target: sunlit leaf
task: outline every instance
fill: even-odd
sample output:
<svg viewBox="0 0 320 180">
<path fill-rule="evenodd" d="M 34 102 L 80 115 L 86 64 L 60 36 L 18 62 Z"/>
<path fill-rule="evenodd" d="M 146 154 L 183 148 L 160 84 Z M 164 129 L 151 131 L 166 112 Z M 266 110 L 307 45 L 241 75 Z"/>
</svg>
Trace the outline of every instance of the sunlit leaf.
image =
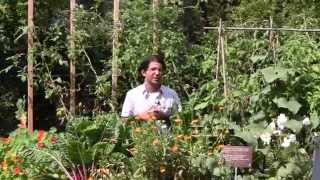
<svg viewBox="0 0 320 180">
<path fill-rule="evenodd" d="M 277 104 L 277 106 L 281 108 L 285 108 L 289 110 L 293 113 L 296 114 L 299 110 L 301 108 L 301 104 L 293 97 L 291 97 L 288 101 L 286 98 L 280 97 L 282 98 L 275 98 L 274 97 L 273 102 Z"/>
</svg>

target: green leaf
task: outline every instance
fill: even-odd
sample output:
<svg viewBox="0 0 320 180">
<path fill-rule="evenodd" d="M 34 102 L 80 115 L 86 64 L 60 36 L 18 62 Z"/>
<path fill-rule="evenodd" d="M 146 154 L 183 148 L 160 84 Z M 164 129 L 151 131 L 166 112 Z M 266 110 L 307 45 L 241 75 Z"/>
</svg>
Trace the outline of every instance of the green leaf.
<svg viewBox="0 0 320 180">
<path fill-rule="evenodd" d="M 314 111 L 311 115 L 310 120 L 312 125 L 312 129 L 314 129 L 318 127 L 319 125 L 319 118 L 317 113 L 315 112 Z"/>
<path fill-rule="evenodd" d="M 257 139 L 253 133 L 249 131 L 236 131 L 235 136 L 239 137 L 245 141 L 249 144 L 253 145 L 254 146 L 258 145 L 257 144 Z"/>
<path fill-rule="evenodd" d="M 296 133 L 300 132 L 300 131 L 303 126 L 302 122 L 300 121 L 294 120 L 290 120 L 286 122 L 285 127 L 286 127 L 292 130 Z"/>
<path fill-rule="evenodd" d="M 278 77 L 274 71 L 274 68 L 270 67 L 267 68 L 263 69 L 262 68 L 261 73 L 262 73 L 264 77 L 268 84 L 269 83 L 270 83 L 276 80 Z"/>
<path fill-rule="evenodd" d="M 263 73 L 264 79 L 265 79 L 267 83 L 271 83 L 277 79 L 279 79 L 285 81 L 288 79 L 288 74 L 293 74 L 295 70 L 289 69 L 278 67 L 269 67 L 261 70 L 262 75 Z"/>
<path fill-rule="evenodd" d="M 206 165 L 207 169 L 212 170 L 216 164 L 216 160 L 212 158 L 208 158 L 206 161 Z"/>
<path fill-rule="evenodd" d="M 294 163 L 292 162 L 287 163 L 285 166 L 280 167 L 277 173 L 277 176 L 280 177 L 289 177 L 287 176 L 295 174 L 299 174 L 301 173 L 301 169 Z"/>
<path fill-rule="evenodd" d="M 260 111 L 258 112 L 252 116 L 251 115 L 250 121 L 253 122 L 261 120 L 264 118 L 265 118 L 265 113 L 262 111 Z"/>
<path fill-rule="evenodd" d="M 266 55 L 258 55 L 250 57 L 250 60 L 254 63 L 256 63 L 265 59 L 266 57 Z"/>
<path fill-rule="evenodd" d="M 195 110 L 200 110 L 206 108 L 208 106 L 208 102 L 204 102 L 202 103 L 201 103 L 195 106 L 194 109 Z"/>
<path fill-rule="evenodd" d="M 262 155 L 267 155 L 267 153 L 271 150 L 268 148 L 264 148 L 262 149 L 257 149 L 257 151 L 261 151 L 260 152 L 264 154 Z"/>
<path fill-rule="evenodd" d="M 292 112 L 292 113 L 296 114 L 299 110 L 301 108 L 301 104 L 293 97 L 290 98 L 289 101 L 285 98 L 281 97 L 282 98 L 275 98 L 274 97 L 273 102 L 277 104 L 277 106 L 281 108 L 285 108 Z"/>
</svg>

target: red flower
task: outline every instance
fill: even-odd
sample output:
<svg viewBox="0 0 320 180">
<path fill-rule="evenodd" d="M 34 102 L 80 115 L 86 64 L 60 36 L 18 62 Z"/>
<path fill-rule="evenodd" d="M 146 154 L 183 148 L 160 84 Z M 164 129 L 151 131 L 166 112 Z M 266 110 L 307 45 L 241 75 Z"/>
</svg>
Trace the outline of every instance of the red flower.
<svg viewBox="0 0 320 180">
<path fill-rule="evenodd" d="M 37 142 L 40 143 L 42 142 L 44 135 L 45 131 L 43 130 L 39 130 L 37 134 Z"/>
<path fill-rule="evenodd" d="M 38 148 L 40 149 L 44 148 L 44 144 L 40 142 L 38 142 L 37 145 Z"/>
<path fill-rule="evenodd" d="M 50 143 L 52 144 L 56 144 L 57 140 L 58 139 L 54 136 L 51 136 L 49 140 Z"/>
<path fill-rule="evenodd" d="M 16 175 L 18 175 L 21 171 L 22 170 L 18 167 L 15 167 L 13 170 L 13 174 Z"/>
</svg>

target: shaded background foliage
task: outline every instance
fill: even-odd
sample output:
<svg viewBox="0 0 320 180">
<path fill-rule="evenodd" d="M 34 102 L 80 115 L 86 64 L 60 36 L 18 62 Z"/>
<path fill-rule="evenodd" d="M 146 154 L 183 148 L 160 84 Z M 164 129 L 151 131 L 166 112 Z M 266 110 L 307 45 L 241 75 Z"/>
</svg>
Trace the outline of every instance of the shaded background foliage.
<svg viewBox="0 0 320 180">
<path fill-rule="evenodd" d="M 107 0 L 78 1 L 76 32 L 74 37 L 69 37 L 68 22 L 68 2 L 63 0 L 55 1 L 35 1 L 35 23 L 36 27 L 35 40 L 35 127 L 47 129 L 52 126 L 60 127 L 65 117 L 69 97 L 68 92 L 69 86 L 68 61 L 69 57 L 75 56 L 77 60 L 77 102 L 79 115 L 88 115 L 103 111 L 110 111 L 112 42 L 112 2 Z M 222 94 L 223 89 L 220 82 L 212 82 L 216 58 L 217 32 L 202 29 L 206 26 L 218 26 L 218 21 L 221 17 L 227 26 L 241 26 L 260 27 L 269 26 L 268 17 L 272 16 L 274 20 L 273 27 L 319 28 L 319 14 L 320 2 L 310 0 L 306 1 L 246 0 L 233 0 L 229 1 L 215 0 L 165 0 L 162 4 L 158 14 L 160 25 L 160 48 L 166 59 L 168 68 L 165 78 L 165 83 L 177 90 L 188 108 L 192 107 L 209 113 L 213 108 L 207 104 L 216 104 L 222 101 L 218 94 Z M 309 86 L 299 92 L 294 96 L 299 97 L 308 92 L 307 98 L 301 100 L 308 112 L 309 105 L 312 110 L 319 112 L 318 100 L 320 96 L 319 81 L 315 78 L 318 73 L 317 66 L 310 66 L 311 69 L 306 68 L 305 64 L 301 65 L 301 60 L 312 65 L 319 64 L 319 36 L 314 33 L 288 33 L 280 32 L 275 34 L 277 39 L 276 60 L 268 47 L 268 32 L 227 32 L 227 46 L 226 55 L 228 63 L 228 80 L 231 91 L 229 103 L 231 109 L 240 109 L 246 105 L 246 98 L 259 89 L 259 80 L 254 81 L 251 75 L 256 73 L 258 69 L 265 68 L 273 64 L 279 64 L 286 67 L 298 67 L 297 74 L 314 71 L 314 75 L 302 78 L 301 82 Z M 23 104 L 17 102 L 26 95 L 26 2 L 21 0 L 0 0 L 0 101 L 0 119 L 1 123 L 0 134 L 7 134 L 16 127 L 17 120 L 25 110 Z M 151 1 L 139 0 L 121 1 L 121 18 L 122 28 L 120 40 L 120 64 L 121 74 L 119 82 L 119 103 L 122 103 L 126 91 L 138 84 L 136 69 L 139 61 L 144 57 L 152 53 L 152 18 Z M 71 38 L 75 40 L 76 46 L 75 50 L 71 50 L 68 42 Z M 236 111 L 234 117 L 242 116 L 242 120 L 249 115 L 240 111 Z M 251 113 L 257 112 L 263 107 L 255 106 Z"/>
</svg>

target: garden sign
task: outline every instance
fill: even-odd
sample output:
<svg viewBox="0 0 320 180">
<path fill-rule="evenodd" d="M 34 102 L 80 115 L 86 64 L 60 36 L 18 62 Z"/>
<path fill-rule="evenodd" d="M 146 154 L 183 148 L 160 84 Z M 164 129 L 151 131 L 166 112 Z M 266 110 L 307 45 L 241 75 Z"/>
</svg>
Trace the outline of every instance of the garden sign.
<svg viewBox="0 0 320 180">
<path fill-rule="evenodd" d="M 224 146 L 223 151 L 223 157 L 225 161 L 226 164 L 232 167 L 246 168 L 251 167 L 252 161 L 252 147 L 248 146 L 231 146 L 227 145 L 229 146 Z"/>
</svg>

